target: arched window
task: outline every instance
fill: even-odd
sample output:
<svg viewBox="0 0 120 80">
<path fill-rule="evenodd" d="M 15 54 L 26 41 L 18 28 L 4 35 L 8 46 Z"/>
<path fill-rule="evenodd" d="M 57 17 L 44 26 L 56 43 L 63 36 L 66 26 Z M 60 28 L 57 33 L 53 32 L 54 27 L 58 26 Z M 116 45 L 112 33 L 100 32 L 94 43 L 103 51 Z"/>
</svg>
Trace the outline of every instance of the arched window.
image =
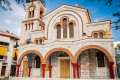
<svg viewBox="0 0 120 80">
<path fill-rule="evenodd" d="M 29 11 L 28 19 L 29 18 L 31 18 L 31 11 Z"/>
<path fill-rule="evenodd" d="M 105 67 L 104 54 L 102 52 L 98 52 L 97 55 L 97 59 L 98 67 Z"/>
<path fill-rule="evenodd" d="M 65 17 L 63 20 L 63 38 L 67 38 L 67 19 Z"/>
<path fill-rule="evenodd" d="M 29 11 L 29 15 L 28 18 L 33 18 L 34 16 L 34 7 L 31 7 Z"/>
<path fill-rule="evenodd" d="M 30 23 L 28 24 L 29 26 L 29 31 L 30 29 Z"/>
<path fill-rule="evenodd" d="M 57 39 L 61 39 L 61 25 L 57 25 Z"/>
<path fill-rule="evenodd" d="M 94 33 L 94 38 L 98 38 L 98 34 L 96 33 Z"/>
<path fill-rule="evenodd" d="M 28 38 L 26 41 L 26 44 L 30 44 L 30 42 Z"/>
<path fill-rule="evenodd" d="M 103 33 L 101 31 L 99 34 L 99 38 L 103 38 Z"/>
<path fill-rule="evenodd" d="M 36 68 L 40 68 L 40 57 L 37 55 L 35 58 Z"/>
<path fill-rule="evenodd" d="M 40 39 L 40 44 L 42 44 L 42 39 Z"/>
<path fill-rule="evenodd" d="M 38 40 L 36 40 L 36 44 L 38 44 Z"/>
<path fill-rule="evenodd" d="M 44 10 L 41 6 L 40 11 L 40 18 L 43 19 L 44 14 Z"/>
<path fill-rule="evenodd" d="M 25 24 L 25 30 L 27 30 L 27 24 Z"/>
<path fill-rule="evenodd" d="M 69 26 L 69 37 L 74 37 L 74 27 L 73 23 L 70 23 Z"/>
<path fill-rule="evenodd" d="M 40 18 L 43 19 L 43 11 L 40 11 Z"/>
</svg>

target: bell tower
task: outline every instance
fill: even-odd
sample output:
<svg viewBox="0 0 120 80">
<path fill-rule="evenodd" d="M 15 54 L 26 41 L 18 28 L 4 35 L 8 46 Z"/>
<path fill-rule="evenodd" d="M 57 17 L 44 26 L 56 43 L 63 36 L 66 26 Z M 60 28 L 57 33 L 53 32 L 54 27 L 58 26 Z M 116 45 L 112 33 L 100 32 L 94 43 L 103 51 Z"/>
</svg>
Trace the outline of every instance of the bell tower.
<svg viewBox="0 0 120 80">
<path fill-rule="evenodd" d="M 31 37 L 32 42 L 34 42 L 34 39 L 37 38 L 41 38 L 45 36 L 45 24 L 43 20 L 44 20 L 44 14 L 46 10 L 46 8 L 43 3 L 39 0 L 27 0 L 26 2 L 25 17 L 23 21 L 22 20 L 22 25 L 20 39 L 20 43 L 25 43 L 25 41 L 29 39 Z"/>
</svg>

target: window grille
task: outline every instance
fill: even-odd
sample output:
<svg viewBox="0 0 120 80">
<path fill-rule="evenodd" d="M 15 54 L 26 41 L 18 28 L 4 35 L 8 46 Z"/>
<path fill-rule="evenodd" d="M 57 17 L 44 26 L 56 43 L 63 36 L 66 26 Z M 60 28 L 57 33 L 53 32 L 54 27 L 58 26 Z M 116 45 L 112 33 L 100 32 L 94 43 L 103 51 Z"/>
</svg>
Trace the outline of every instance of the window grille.
<svg viewBox="0 0 120 80">
<path fill-rule="evenodd" d="M 57 25 L 57 39 L 61 39 L 61 26 L 59 25 Z"/>
<path fill-rule="evenodd" d="M 69 37 L 74 37 L 74 27 L 73 23 L 70 23 L 69 26 Z"/>
<path fill-rule="evenodd" d="M 63 38 L 67 38 L 67 19 L 65 17 L 63 20 Z"/>
<path fill-rule="evenodd" d="M 99 34 L 100 39 L 101 38 L 103 38 L 103 33 L 101 31 Z"/>
<path fill-rule="evenodd" d="M 40 44 L 42 44 L 42 39 L 40 39 Z"/>
<path fill-rule="evenodd" d="M 94 33 L 94 38 L 98 38 L 98 34 L 96 33 Z"/>
</svg>

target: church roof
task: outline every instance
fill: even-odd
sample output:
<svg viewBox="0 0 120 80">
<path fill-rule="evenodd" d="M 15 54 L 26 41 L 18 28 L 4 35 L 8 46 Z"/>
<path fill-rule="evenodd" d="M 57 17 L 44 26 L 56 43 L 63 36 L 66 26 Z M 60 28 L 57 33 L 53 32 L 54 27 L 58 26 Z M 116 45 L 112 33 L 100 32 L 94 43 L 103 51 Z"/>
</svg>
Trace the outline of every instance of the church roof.
<svg viewBox="0 0 120 80">
<path fill-rule="evenodd" d="M 20 40 L 20 38 L 12 33 L 7 32 L 0 30 L 0 35 L 8 37 L 14 38 L 18 40 Z"/>
<path fill-rule="evenodd" d="M 59 8 L 64 5 L 74 7 L 83 9 L 87 10 L 88 9 L 80 6 L 74 6 L 66 4 L 62 4 L 62 5 L 53 10 L 45 15 L 45 16 Z"/>
<path fill-rule="evenodd" d="M 62 4 L 62 5 L 55 9 L 45 15 L 46 17 L 48 15 L 59 8 L 65 5 L 66 6 L 74 7 L 79 8 L 85 10 L 87 17 L 89 21 L 89 23 L 91 23 L 91 19 L 90 14 L 87 8 L 86 8 L 79 6 L 75 6 L 64 4 Z"/>
</svg>

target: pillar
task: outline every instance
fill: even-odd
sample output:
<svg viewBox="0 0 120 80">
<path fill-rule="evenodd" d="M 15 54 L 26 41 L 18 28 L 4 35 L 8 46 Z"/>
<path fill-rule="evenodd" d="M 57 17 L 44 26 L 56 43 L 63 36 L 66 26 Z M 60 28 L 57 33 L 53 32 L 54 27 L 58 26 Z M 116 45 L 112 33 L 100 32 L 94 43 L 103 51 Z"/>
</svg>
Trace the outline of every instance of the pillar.
<svg viewBox="0 0 120 80">
<path fill-rule="evenodd" d="M 45 68 L 46 64 L 42 64 L 43 68 L 43 78 L 45 78 Z"/>
<path fill-rule="evenodd" d="M 52 65 L 49 66 L 50 70 L 49 76 L 51 79 L 52 75 Z"/>
<path fill-rule="evenodd" d="M 78 63 L 72 63 L 73 65 L 73 78 L 76 78 L 76 64 Z"/>
<path fill-rule="evenodd" d="M 113 80 L 115 78 L 114 74 L 114 70 L 113 66 L 114 62 L 109 62 L 110 74 L 110 75 Z"/>
<path fill-rule="evenodd" d="M 32 66 L 29 66 L 29 73 L 28 77 L 30 77 L 31 70 Z"/>
<path fill-rule="evenodd" d="M 80 66 L 81 65 L 77 64 L 77 78 L 80 78 L 79 70 Z"/>
<path fill-rule="evenodd" d="M 16 77 L 19 77 L 19 69 L 20 65 L 18 63 L 17 68 L 17 73 Z"/>
</svg>

